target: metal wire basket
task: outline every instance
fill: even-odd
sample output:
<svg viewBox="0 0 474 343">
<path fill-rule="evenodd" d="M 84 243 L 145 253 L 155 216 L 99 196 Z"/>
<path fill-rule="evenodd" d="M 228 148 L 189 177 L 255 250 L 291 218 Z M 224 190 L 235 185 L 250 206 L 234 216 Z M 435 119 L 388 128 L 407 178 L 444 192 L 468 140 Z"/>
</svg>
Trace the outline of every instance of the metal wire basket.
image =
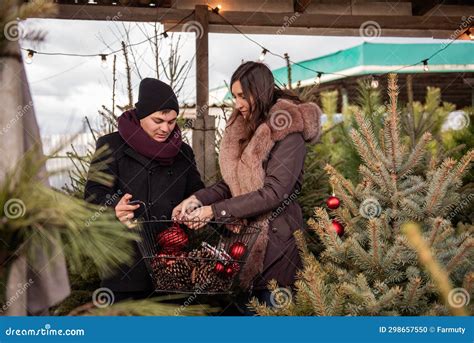
<svg viewBox="0 0 474 343">
<path fill-rule="evenodd" d="M 212 221 L 208 222 L 205 226 L 197 230 L 193 230 L 182 224 L 169 220 L 139 220 L 137 229 L 141 238 L 138 245 L 156 289 L 159 292 L 203 294 L 228 294 L 233 292 L 237 285 L 239 275 L 245 263 L 248 254 L 260 229 L 255 227 L 240 225 L 238 233 L 231 231 L 227 226 L 233 224 Z"/>
</svg>

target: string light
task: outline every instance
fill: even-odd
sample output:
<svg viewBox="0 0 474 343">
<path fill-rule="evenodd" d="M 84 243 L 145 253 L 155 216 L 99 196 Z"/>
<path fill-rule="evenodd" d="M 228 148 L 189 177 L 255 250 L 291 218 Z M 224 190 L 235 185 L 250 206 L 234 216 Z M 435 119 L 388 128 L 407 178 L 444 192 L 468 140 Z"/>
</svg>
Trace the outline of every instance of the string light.
<svg viewBox="0 0 474 343">
<path fill-rule="evenodd" d="M 23 50 L 27 51 L 28 55 L 24 62 L 31 63 L 35 53 L 39 54 L 48 55 L 87 57 L 99 56 L 101 57 L 102 65 L 106 64 L 106 56 L 115 54 L 121 51 L 121 49 L 105 54 L 87 54 L 52 53 L 40 52 L 34 51 L 30 49 L 20 48 Z M 219 3 L 215 8 L 208 6 L 212 12 L 216 13 L 238 32 L 248 40 L 259 46 L 263 49 L 259 59 L 262 63 L 263 62 L 267 53 L 270 53 L 275 56 L 285 59 L 283 56 L 272 52 L 264 47 L 259 43 L 248 36 L 219 13 L 222 7 Z M 290 60 L 289 62 L 309 71 L 317 73 L 315 84 L 318 85 L 321 83 L 321 77 L 323 73 L 345 77 L 349 76 L 341 73 L 321 72 L 312 69 L 304 65 Z M 423 69 L 425 72 L 429 71 L 428 62 L 429 60 L 450 46 L 455 41 L 459 38 L 459 36 L 454 38 L 447 44 L 427 58 L 421 61 L 423 64 Z M 420 62 L 404 66 L 400 68 L 378 75 L 383 76 L 391 73 L 395 73 L 400 70 L 418 65 Z M 190 17 L 194 15 L 195 11 L 192 11 L 190 14 L 180 20 L 180 21 L 168 30 L 172 30 Z M 372 74 L 371 87 L 374 88 L 378 88 L 379 82 Z M 463 33 L 469 35 L 470 39 L 474 41 L 474 36 L 473 31 L 469 28 Z M 141 42 L 133 44 L 129 44 L 128 47 L 135 46 L 150 41 L 151 37 Z M 169 37 L 167 31 L 163 31 L 161 34 L 165 39 Z M 88 4 L 98 4 L 93 0 L 88 0 Z M 156 6 L 156 2 L 152 1 L 149 6 Z M 112 5 L 117 5 L 117 1 L 112 1 Z"/>
<path fill-rule="evenodd" d="M 102 54 L 100 55 L 101 59 L 101 67 L 105 69 L 106 67 L 107 69 L 107 56 L 106 54 Z"/>
<path fill-rule="evenodd" d="M 30 49 L 28 49 L 27 52 L 27 56 L 25 60 L 25 63 L 30 64 L 33 62 L 33 59 L 35 51 Z"/>
<path fill-rule="evenodd" d="M 472 40 L 474 40 L 474 34 L 471 28 L 467 30 L 468 36 L 469 34 L 469 38 Z"/>
<path fill-rule="evenodd" d="M 376 89 L 379 87 L 379 82 L 375 75 L 372 75 L 371 80 L 371 88 Z"/>
<path fill-rule="evenodd" d="M 220 11 L 222 7 L 219 3 L 216 7 L 212 8 L 211 9 L 212 12 L 216 14 L 219 14 L 219 10 Z"/>
<path fill-rule="evenodd" d="M 315 83 L 318 87 L 321 83 L 321 80 L 322 72 L 318 72 L 315 82 Z"/>
<path fill-rule="evenodd" d="M 149 6 L 152 7 L 156 7 L 156 3 L 153 1 L 151 2 L 150 2 Z"/>
<path fill-rule="evenodd" d="M 423 69 L 425 72 L 429 71 L 428 60 L 429 59 L 426 59 L 422 61 L 423 65 Z"/>
</svg>

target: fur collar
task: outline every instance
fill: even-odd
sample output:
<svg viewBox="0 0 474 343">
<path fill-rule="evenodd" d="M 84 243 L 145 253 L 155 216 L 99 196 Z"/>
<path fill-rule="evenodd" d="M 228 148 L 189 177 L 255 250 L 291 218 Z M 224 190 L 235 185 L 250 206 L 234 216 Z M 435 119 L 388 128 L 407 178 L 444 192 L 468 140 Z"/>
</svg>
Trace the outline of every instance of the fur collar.
<svg viewBox="0 0 474 343">
<path fill-rule="evenodd" d="M 320 121 L 321 111 L 317 105 L 313 103 L 297 104 L 287 100 L 280 99 L 270 110 L 268 120 L 259 126 L 240 157 L 239 140 L 243 138 L 245 121 L 242 116 L 238 116 L 233 123 L 226 127 L 220 146 L 219 161 L 221 173 L 224 180 L 229 187 L 233 197 L 255 191 L 263 187 L 265 176 L 263 162 L 267 160 L 275 143 L 284 139 L 288 134 L 300 132 L 306 142 L 316 142 L 320 135 Z M 256 276 L 263 271 L 263 265 L 267 247 L 269 223 L 268 219 L 270 212 L 260 216 L 248 225 L 260 228 L 260 232 L 257 236 L 240 275 L 241 284 L 244 289 L 249 287 Z"/>
<path fill-rule="evenodd" d="M 221 142 L 219 158 L 220 169 L 224 180 L 229 186 L 233 196 L 236 196 L 257 190 L 263 186 L 265 172 L 262 166 L 262 162 L 267 160 L 271 150 L 276 143 L 292 133 L 301 132 L 306 142 L 315 143 L 320 137 L 320 121 L 321 111 L 317 105 L 313 103 L 296 104 L 290 101 L 281 99 L 271 108 L 267 121 L 259 126 L 241 156 L 239 156 L 239 146 L 237 142 L 243 137 L 245 121 L 242 116 L 238 116 L 233 123 L 227 126 Z"/>
</svg>

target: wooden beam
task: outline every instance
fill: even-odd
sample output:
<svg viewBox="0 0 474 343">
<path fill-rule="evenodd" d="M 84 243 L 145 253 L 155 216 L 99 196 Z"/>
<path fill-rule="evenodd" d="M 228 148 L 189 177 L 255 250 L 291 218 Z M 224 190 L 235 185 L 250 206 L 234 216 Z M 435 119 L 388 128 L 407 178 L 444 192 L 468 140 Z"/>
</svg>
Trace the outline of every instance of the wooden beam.
<svg viewBox="0 0 474 343">
<path fill-rule="evenodd" d="M 215 130 L 215 117 L 209 115 L 209 53 L 208 49 L 209 43 L 209 12 L 207 6 L 199 5 L 195 7 L 195 22 L 192 24 L 198 26 L 196 37 L 196 117 L 193 128 L 192 144 L 195 155 L 197 166 L 206 185 L 212 184 L 216 181 L 216 163 L 217 157 L 216 153 Z"/>
<path fill-rule="evenodd" d="M 110 18 L 118 18 L 115 20 L 126 21 L 149 22 L 160 22 L 166 24 L 174 24 L 178 22 L 183 18 L 192 13 L 192 10 L 185 10 L 169 8 L 155 7 L 157 8 L 145 7 L 119 6 L 83 5 L 58 4 L 58 14 L 53 18 L 62 19 L 89 20 L 97 20 L 102 21 L 110 20 Z"/>
<path fill-rule="evenodd" d="M 418 0 L 416 1 L 412 1 L 412 12 L 414 16 L 423 16 L 437 5 L 441 3 L 441 1 L 439 0 Z"/>
<path fill-rule="evenodd" d="M 418 17 L 411 16 L 365 15 L 326 15 L 302 13 L 289 26 L 285 27 L 284 34 L 342 35 L 355 36 L 360 36 L 361 28 L 369 22 L 376 22 L 380 27 L 379 36 L 385 36 L 434 37 L 438 38 L 449 37 L 459 26 L 462 21 L 462 16 L 431 16 L 422 20 Z M 232 32 L 232 28 L 226 22 L 230 22 L 246 33 L 254 33 L 277 34 L 278 30 L 282 28 L 285 18 L 289 18 L 295 13 L 268 13 L 254 12 L 251 17 L 238 12 L 225 12 L 221 13 L 227 20 L 215 14 L 210 14 L 210 32 Z"/>
<path fill-rule="evenodd" d="M 462 22 L 462 16 L 430 16 L 422 19 L 418 16 L 360 15 L 338 15 L 302 13 L 290 25 L 284 26 L 284 34 L 339 36 L 360 36 L 360 29 L 365 23 L 375 21 L 380 27 L 380 36 L 421 37 L 449 38 Z M 123 6 L 75 5 L 63 5 L 58 5 L 59 12 L 56 18 L 61 19 L 94 20 L 107 20 L 111 18 L 122 21 L 155 22 L 160 22 L 168 26 L 174 24 L 191 13 L 192 9 L 158 8 L 130 7 Z M 230 22 L 246 33 L 253 34 L 277 34 L 287 20 L 293 16 L 294 12 L 280 13 L 255 12 L 250 15 L 246 12 L 224 11 L 221 13 L 227 20 L 216 14 L 209 12 L 209 32 L 222 33 L 237 33 L 226 21 Z M 474 7 L 466 6 L 466 13 Z"/>
<path fill-rule="evenodd" d="M 304 13 L 310 4 L 311 2 L 311 0 L 294 0 L 294 10 L 295 12 Z"/>
</svg>

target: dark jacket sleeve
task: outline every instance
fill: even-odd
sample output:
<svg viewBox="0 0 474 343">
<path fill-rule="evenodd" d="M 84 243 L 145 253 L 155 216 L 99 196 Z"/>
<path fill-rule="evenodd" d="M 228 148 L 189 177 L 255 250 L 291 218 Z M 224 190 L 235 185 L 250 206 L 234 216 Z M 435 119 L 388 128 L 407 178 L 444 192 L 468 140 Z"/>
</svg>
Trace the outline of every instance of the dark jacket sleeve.
<svg viewBox="0 0 474 343">
<path fill-rule="evenodd" d="M 217 182 L 209 187 L 200 190 L 193 194 L 204 206 L 210 205 L 214 203 L 231 197 L 231 193 L 229 188 L 227 184 L 222 180 Z"/>
<path fill-rule="evenodd" d="M 306 153 L 306 149 L 304 139 L 300 133 L 294 133 L 275 144 L 270 156 L 266 170 L 266 174 L 263 187 L 255 191 L 218 202 L 213 204 L 212 207 L 216 221 L 228 222 L 237 219 L 251 218 L 265 213 L 277 208 L 290 194 L 293 190 L 303 168 Z"/>
<path fill-rule="evenodd" d="M 190 168 L 187 174 L 185 197 L 186 198 L 205 187 L 204 183 L 202 181 L 201 176 L 198 170 L 196 165 L 195 156 L 191 148 L 190 147 L 187 153 L 187 157 L 190 162 Z"/>
<path fill-rule="evenodd" d="M 118 172 L 117 162 L 104 136 L 98 139 L 96 143 L 96 150 L 92 158 L 91 164 L 89 169 L 84 192 L 84 199 L 90 203 L 115 207 L 118 202 L 123 195 L 120 190 L 117 192 L 115 185 L 117 184 Z M 104 173 L 107 177 L 107 182 L 104 182 L 100 174 Z"/>
</svg>

